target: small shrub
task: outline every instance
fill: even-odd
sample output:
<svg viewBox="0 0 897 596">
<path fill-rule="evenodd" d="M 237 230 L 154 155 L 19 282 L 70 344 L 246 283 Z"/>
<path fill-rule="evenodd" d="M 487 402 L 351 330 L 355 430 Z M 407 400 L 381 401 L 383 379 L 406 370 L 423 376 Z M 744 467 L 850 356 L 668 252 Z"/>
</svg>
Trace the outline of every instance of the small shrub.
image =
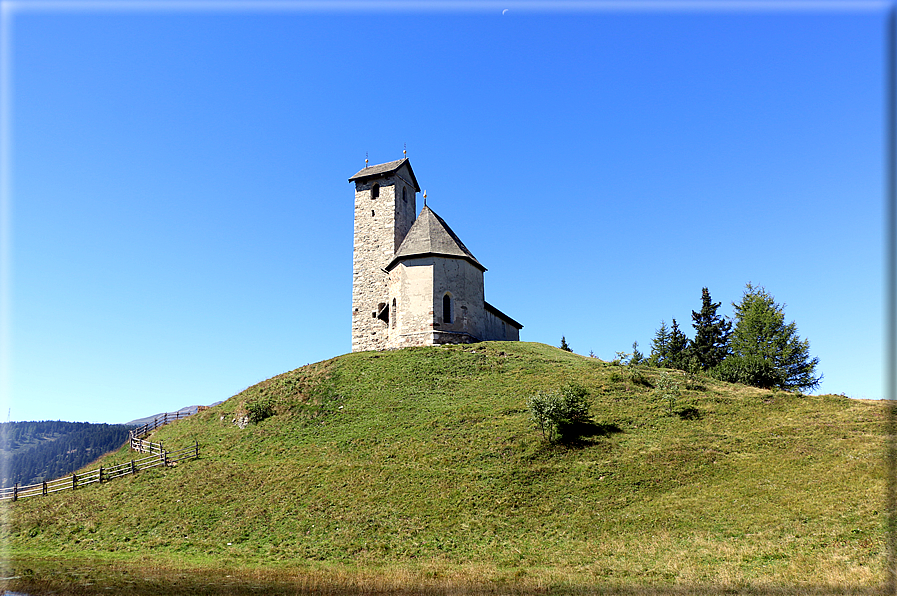
<svg viewBox="0 0 897 596">
<path fill-rule="evenodd" d="M 630 379 L 634 384 L 641 385 L 645 387 L 652 387 L 651 381 L 644 375 L 642 371 L 632 368 L 630 374 Z"/>
<path fill-rule="evenodd" d="M 531 420 L 541 431 L 543 438 L 552 441 L 554 437 L 554 428 L 551 422 L 553 410 L 556 408 L 556 400 L 555 395 L 547 392 L 539 391 L 534 395 L 529 397 L 526 404 L 531 416 Z"/>
<path fill-rule="evenodd" d="M 689 356 L 683 363 L 680 369 L 686 373 L 686 389 L 697 390 L 703 390 L 704 386 L 699 381 L 699 374 L 703 370 L 698 359 L 694 356 Z"/>
<path fill-rule="evenodd" d="M 613 365 L 620 366 L 624 362 L 630 361 L 631 354 L 625 352 L 619 351 L 615 353 L 615 358 L 612 362 Z"/>
<path fill-rule="evenodd" d="M 265 419 L 275 415 L 273 400 L 269 397 L 264 397 L 260 396 L 254 400 L 245 403 L 244 407 L 247 413 L 247 417 L 251 423 L 258 423 Z"/>
<path fill-rule="evenodd" d="M 669 414 L 672 415 L 675 401 L 679 394 L 679 385 L 668 372 L 663 372 L 656 384 L 655 391 L 655 395 L 659 398 L 668 402 L 668 406 Z"/>
<path fill-rule="evenodd" d="M 544 438 L 550 442 L 569 438 L 574 429 L 588 421 L 590 402 L 588 391 L 582 386 L 572 383 L 565 386 L 559 391 L 546 392 L 541 390 L 527 400 L 527 404 L 533 423 L 538 426 Z"/>
</svg>

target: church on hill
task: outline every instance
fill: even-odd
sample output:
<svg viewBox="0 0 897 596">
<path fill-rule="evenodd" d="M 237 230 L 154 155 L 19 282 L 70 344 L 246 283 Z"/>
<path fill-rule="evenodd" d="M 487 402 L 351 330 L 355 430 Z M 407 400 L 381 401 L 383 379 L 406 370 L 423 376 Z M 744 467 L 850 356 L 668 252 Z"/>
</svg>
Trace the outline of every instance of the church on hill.
<svg viewBox="0 0 897 596">
<path fill-rule="evenodd" d="M 443 219 L 425 205 L 418 215 L 416 208 L 416 197 L 420 189 L 408 158 L 363 168 L 348 180 L 355 184 L 352 326 L 352 352 L 497 340 L 518 341 L 522 325 L 485 301 L 483 275 L 486 269 L 473 255 Z"/>
</svg>

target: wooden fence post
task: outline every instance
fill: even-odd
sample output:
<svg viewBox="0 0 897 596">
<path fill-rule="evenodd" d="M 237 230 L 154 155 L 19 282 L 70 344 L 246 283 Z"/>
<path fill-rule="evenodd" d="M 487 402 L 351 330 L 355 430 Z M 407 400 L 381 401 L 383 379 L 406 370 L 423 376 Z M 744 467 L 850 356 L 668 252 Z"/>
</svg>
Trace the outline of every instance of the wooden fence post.
<svg viewBox="0 0 897 596">
<path fill-rule="evenodd" d="M 13 493 L 13 501 L 17 501 L 18 495 L 18 483 L 15 483 Z"/>
<path fill-rule="evenodd" d="M 42 486 L 42 493 L 45 497 L 48 494 L 47 483 L 46 481 L 43 481 Z"/>
<path fill-rule="evenodd" d="M 103 468 L 101 465 L 99 468 L 99 483 L 102 483 L 103 479 Z"/>
<path fill-rule="evenodd" d="M 194 444 L 195 442 L 195 456 L 197 459 L 199 455 L 198 448 L 198 443 L 195 439 Z"/>
<path fill-rule="evenodd" d="M 72 479 L 72 489 L 75 490 L 77 485 L 77 475 L 74 473 L 73 472 Z"/>
<path fill-rule="evenodd" d="M 130 462 L 130 466 L 131 472 L 130 472 L 132 475 L 135 474 L 136 470 L 135 469 L 135 463 L 133 459 Z"/>
</svg>

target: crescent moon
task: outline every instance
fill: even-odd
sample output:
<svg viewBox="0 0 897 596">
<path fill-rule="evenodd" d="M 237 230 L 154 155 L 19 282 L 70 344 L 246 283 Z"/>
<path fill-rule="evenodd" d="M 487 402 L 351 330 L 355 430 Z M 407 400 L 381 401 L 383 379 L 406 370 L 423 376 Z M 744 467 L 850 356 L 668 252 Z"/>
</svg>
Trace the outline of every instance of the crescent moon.
<svg viewBox="0 0 897 596">
<path fill-rule="evenodd" d="M 507 7 L 506 9 L 503 9 L 502 14 L 503 15 L 507 13 L 508 11 Z"/>
</svg>

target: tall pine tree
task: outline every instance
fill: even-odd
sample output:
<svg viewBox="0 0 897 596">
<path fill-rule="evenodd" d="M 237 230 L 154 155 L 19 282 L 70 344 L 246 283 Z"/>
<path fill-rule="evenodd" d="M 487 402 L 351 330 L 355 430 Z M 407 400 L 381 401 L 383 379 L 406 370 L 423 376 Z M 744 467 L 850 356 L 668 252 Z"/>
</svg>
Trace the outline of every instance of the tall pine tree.
<svg viewBox="0 0 897 596">
<path fill-rule="evenodd" d="M 655 335 L 651 342 L 650 364 L 660 367 L 668 367 L 669 354 L 670 332 L 664 320 L 662 320 L 660 328 L 655 331 Z"/>
<path fill-rule="evenodd" d="M 681 331 L 675 318 L 673 318 L 670 333 L 668 352 L 668 363 L 669 367 L 684 370 L 686 366 L 687 357 L 688 339 L 686 335 Z"/>
<path fill-rule="evenodd" d="M 774 297 L 762 287 L 755 288 L 748 282 L 741 302 L 734 303 L 735 325 L 731 338 L 732 353 L 739 359 L 759 358 L 771 364 L 774 374 L 775 384 L 785 389 L 812 389 L 818 385 L 823 376 L 814 376 L 819 361 L 818 357 L 809 357 L 809 340 L 800 340 L 795 322 L 785 323 L 784 306 L 775 302 Z"/>
<path fill-rule="evenodd" d="M 732 324 L 717 314 L 717 310 L 721 303 L 712 303 L 708 288 L 704 287 L 702 291 L 702 307 L 700 312 L 692 311 L 693 325 L 695 332 L 695 337 L 692 341 L 689 350 L 703 370 L 708 370 L 721 363 L 729 353 L 729 340 Z"/>
</svg>

